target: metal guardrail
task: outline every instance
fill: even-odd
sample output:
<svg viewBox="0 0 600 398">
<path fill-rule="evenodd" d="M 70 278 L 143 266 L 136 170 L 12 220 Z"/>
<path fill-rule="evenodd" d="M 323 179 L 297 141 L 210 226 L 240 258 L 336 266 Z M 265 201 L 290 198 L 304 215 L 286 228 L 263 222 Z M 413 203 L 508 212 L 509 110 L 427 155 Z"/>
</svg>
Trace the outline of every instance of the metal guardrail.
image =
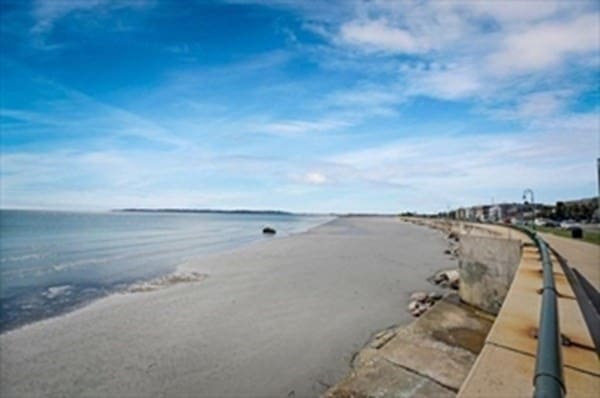
<svg viewBox="0 0 600 398">
<path fill-rule="evenodd" d="M 534 376 L 533 380 L 534 388 L 534 398 L 547 398 L 564 397 L 566 393 L 564 380 L 561 347 L 561 339 L 558 308 L 558 294 L 555 285 L 553 269 L 548 247 L 543 239 L 537 235 L 535 230 L 522 226 L 510 226 L 526 234 L 533 240 L 541 255 L 543 277 L 542 294 L 542 302 L 537 337 L 538 341 Z"/>
<path fill-rule="evenodd" d="M 540 251 L 543 273 L 542 300 L 538 333 L 538 340 L 535 371 L 533 383 L 535 387 L 534 398 L 546 398 L 563 397 L 566 393 L 564 381 L 561 347 L 561 339 L 557 299 L 558 295 L 555 285 L 552 263 L 546 243 L 533 231 L 528 231 Z"/>
</svg>

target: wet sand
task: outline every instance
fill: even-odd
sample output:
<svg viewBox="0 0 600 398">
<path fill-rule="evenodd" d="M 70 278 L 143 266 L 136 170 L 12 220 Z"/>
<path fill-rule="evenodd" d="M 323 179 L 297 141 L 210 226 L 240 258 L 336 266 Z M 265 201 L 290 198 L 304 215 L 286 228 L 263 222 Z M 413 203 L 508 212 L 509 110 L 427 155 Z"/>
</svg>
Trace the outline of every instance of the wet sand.
<svg viewBox="0 0 600 398">
<path fill-rule="evenodd" d="M 443 253 L 447 246 L 443 235 L 433 230 L 401 222 L 396 218 L 341 218 L 302 234 L 255 244 L 245 248 L 200 259 L 185 265 L 187 269 L 208 275 L 199 282 L 183 283 L 155 291 L 115 295 L 64 316 L 40 322 L 0 335 L 0 396 L 5 397 L 109 397 L 317 397 L 347 373 L 352 355 L 362 347 L 376 331 L 412 320 L 405 308 L 411 291 L 433 289 L 425 280 L 435 271 L 453 266 L 454 262 Z"/>
</svg>

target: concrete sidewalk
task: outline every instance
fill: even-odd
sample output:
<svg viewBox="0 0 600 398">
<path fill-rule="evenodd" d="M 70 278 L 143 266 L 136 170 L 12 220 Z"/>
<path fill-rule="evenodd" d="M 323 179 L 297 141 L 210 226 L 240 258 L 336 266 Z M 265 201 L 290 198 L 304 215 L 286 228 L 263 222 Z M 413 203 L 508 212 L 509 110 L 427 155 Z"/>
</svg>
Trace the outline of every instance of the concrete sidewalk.
<svg viewBox="0 0 600 398">
<path fill-rule="evenodd" d="M 558 236 L 553 234 L 545 233 L 541 233 L 542 238 L 553 248 L 563 256 L 571 267 L 575 268 L 583 274 L 596 288 L 600 290 L 600 245 L 597 245 L 583 241 Z"/>
</svg>

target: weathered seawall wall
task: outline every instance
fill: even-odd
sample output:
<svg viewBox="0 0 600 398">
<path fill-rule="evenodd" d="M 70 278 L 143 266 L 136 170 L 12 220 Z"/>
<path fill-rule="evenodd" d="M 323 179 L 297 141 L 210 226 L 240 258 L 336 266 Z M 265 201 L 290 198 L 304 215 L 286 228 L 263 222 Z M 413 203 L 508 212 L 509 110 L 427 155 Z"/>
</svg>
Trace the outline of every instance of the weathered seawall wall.
<svg viewBox="0 0 600 398">
<path fill-rule="evenodd" d="M 484 311 L 494 315 L 498 314 L 513 279 L 521 257 L 521 244 L 519 240 L 463 234 L 460 237 L 460 251 L 459 261 L 460 285 L 459 293 L 462 300 Z"/>
</svg>

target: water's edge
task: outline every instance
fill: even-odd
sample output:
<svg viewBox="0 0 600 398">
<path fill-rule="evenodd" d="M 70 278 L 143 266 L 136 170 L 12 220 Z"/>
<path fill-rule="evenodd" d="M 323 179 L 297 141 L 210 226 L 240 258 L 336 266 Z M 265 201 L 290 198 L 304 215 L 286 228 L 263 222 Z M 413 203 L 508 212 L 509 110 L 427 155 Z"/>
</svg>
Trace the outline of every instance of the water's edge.
<svg viewBox="0 0 600 398">
<path fill-rule="evenodd" d="M 105 285 L 101 283 L 85 285 L 70 283 L 57 283 L 45 288 L 43 292 L 35 292 L 37 296 L 42 296 L 46 303 L 50 303 L 54 307 L 40 310 L 33 316 L 24 312 L 20 317 L 4 318 L 0 325 L 0 334 L 19 329 L 23 327 L 62 316 L 79 310 L 101 300 L 120 294 L 142 294 L 147 292 L 167 288 L 176 284 L 200 282 L 210 275 L 192 270 L 186 264 L 196 262 L 207 256 L 219 255 L 237 251 L 258 244 L 263 244 L 304 234 L 314 229 L 335 221 L 338 217 L 329 217 L 319 223 L 300 230 L 281 234 L 268 238 L 261 235 L 259 230 L 256 236 L 249 239 L 234 240 L 227 245 L 218 245 L 214 248 L 209 248 L 204 252 L 188 257 L 172 266 L 166 267 L 148 277 L 134 279 L 124 283 L 116 283 L 112 285 Z M 3 313 L 10 303 L 5 297 L 1 299 Z M 24 305 L 23 311 L 27 311 L 27 305 L 33 306 L 37 304 L 41 307 L 46 304 L 39 301 Z M 74 304 L 68 301 L 75 295 L 79 295 Z"/>
</svg>

